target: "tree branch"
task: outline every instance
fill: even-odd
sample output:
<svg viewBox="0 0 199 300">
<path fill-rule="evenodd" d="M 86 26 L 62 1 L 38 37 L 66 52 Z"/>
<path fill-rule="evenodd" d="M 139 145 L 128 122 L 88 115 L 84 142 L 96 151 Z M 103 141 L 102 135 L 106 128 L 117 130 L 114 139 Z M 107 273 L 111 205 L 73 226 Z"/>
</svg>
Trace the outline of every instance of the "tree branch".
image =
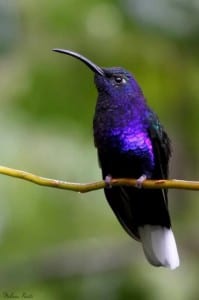
<svg viewBox="0 0 199 300">
<path fill-rule="evenodd" d="M 106 187 L 106 183 L 104 181 L 100 181 L 89 183 L 74 183 L 61 180 L 52 179 L 43 177 L 21 170 L 10 168 L 4 166 L 0 166 L 0 174 L 1 174 L 32 182 L 32 183 L 44 186 L 55 188 L 68 190 L 83 193 L 101 189 Z M 170 189 L 176 189 L 195 190 L 199 190 L 199 181 L 190 181 L 170 179 L 168 180 L 145 180 L 142 184 L 142 188 L 153 189 L 167 188 Z M 110 183 L 111 186 L 136 186 L 137 180 L 135 179 L 122 178 L 120 179 L 112 179 Z"/>
</svg>

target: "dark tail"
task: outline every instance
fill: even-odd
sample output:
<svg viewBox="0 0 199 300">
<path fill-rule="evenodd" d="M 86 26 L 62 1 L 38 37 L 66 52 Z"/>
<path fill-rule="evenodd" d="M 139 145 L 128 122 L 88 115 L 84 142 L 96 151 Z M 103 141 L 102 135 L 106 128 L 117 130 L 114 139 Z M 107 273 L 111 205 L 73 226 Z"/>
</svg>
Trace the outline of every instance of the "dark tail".
<svg viewBox="0 0 199 300">
<path fill-rule="evenodd" d="M 114 187 L 110 189 L 105 189 L 105 194 L 108 201 L 119 221 L 129 235 L 141 242 L 143 247 L 144 252 L 148 260 L 152 265 L 170 267 L 168 268 L 174 269 L 179 266 L 179 259 L 175 239 L 171 228 L 171 224 L 166 200 L 164 191 L 160 190 L 150 190 L 138 189 L 130 187 Z"/>
</svg>

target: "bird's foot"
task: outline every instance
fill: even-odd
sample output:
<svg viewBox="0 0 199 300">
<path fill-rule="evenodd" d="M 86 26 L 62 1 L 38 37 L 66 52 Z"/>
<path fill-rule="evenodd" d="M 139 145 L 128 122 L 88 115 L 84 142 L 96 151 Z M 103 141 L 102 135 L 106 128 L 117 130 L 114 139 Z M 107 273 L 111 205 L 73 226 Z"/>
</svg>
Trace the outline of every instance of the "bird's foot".
<svg viewBox="0 0 199 300">
<path fill-rule="evenodd" d="M 136 181 L 136 183 L 135 187 L 139 189 L 143 188 L 142 187 L 143 182 L 147 179 L 147 176 L 143 174 L 143 175 L 139 177 Z"/>
<path fill-rule="evenodd" d="M 105 180 L 104 180 L 106 185 L 105 188 L 110 188 L 108 189 L 112 188 L 111 182 L 112 180 L 112 176 L 111 175 L 107 175 L 105 178 Z"/>
</svg>

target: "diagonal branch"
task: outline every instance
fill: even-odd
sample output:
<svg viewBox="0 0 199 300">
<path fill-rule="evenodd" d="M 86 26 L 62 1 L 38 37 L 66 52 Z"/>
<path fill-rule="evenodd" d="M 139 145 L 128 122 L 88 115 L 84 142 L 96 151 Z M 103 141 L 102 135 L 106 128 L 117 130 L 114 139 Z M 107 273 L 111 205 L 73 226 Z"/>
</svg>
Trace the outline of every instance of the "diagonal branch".
<svg viewBox="0 0 199 300">
<path fill-rule="evenodd" d="M 43 177 L 21 170 L 10 168 L 4 166 L 0 166 L 0 174 L 1 174 L 21 179 L 43 186 L 51 187 L 55 188 L 68 190 L 77 192 L 84 193 L 105 188 L 106 184 L 104 181 L 100 181 L 89 183 L 74 183 L 61 180 L 52 179 Z M 155 189 L 165 188 L 174 189 L 197 190 L 199 190 L 199 181 L 190 181 L 170 179 L 168 180 L 145 180 L 142 184 L 142 188 Z M 122 178 L 120 179 L 112 179 L 110 183 L 112 187 L 113 186 L 119 186 L 123 185 L 130 186 L 136 186 L 138 180 L 134 179 Z"/>
</svg>

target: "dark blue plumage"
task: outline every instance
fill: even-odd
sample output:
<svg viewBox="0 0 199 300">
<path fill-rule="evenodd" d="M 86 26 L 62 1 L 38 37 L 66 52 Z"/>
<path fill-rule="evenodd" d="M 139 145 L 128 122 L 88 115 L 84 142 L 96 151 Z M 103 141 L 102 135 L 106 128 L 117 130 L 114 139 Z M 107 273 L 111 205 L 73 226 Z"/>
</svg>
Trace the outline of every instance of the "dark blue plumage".
<svg viewBox="0 0 199 300">
<path fill-rule="evenodd" d="M 67 50 L 55 49 L 55 51 L 71 55 L 76 57 L 86 63 L 95 73 L 95 82 L 98 92 L 98 96 L 93 124 L 95 145 L 97 148 L 99 161 L 102 171 L 102 175 L 104 180 L 109 176 L 116 178 L 142 178 L 143 176 L 150 179 L 164 179 L 168 178 L 168 165 L 171 152 L 169 139 L 157 116 L 148 106 L 141 90 L 134 77 L 127 71 L 122 68 L 117 67 L 111 68 L 101 68 L 82 56 L 74 52 Z M 105 189 L 105 194 L 108 201 L 119 221 L 126 231 L 134 238 L 141 241 L 146 256 L 150 263 L 157 266 L 165 266 L 174 269 L 179 265 L 179 260 L 174 237 L 171 228 L 171 224 L 168 209 L 167 190 L 156 189 L 152 190 L 140 189 L 126 186 L 124 187 L 114 187 Z"/>
<path fill-rule="evenodd" d="M 170 154 L 170 145 L 169 140 L 160 123 L 156 115 L 151 111 L 147 105 L 141 90 L 132 76 L 126 71 L 120 68 L 112 68 L 108 69 L 103 69 L 106 76 L 95 74 L 95 81 L 99 94 L 93 123 L 95 144 L 98 150 L 99 160 L 104 179 L 109 174 L 114 178 L 140 178 L 143 174 L 150 178 L 154 178 L 158 179 L 167 178 L 168 174 L 168 162 Z M 139 238 L 139 234 L 137 231 L 138 226 L 146 224 L 163 225 L 170 228 L 170 221 L 167 209 L 167 197 L 166 192 L 159 190 L 147 190 L 134 188 L 119 187 L 104 190 L 109 203 L 126 230 Z M 117 78 L 121 78 L 121 82 L 117 83 Z M 123 201 L 123 209 L 120 208 Z M 149 198 L 154 200 L 149 202 Z M 117 197 L 119 203 L 116 202 Z"/>
</svg>

